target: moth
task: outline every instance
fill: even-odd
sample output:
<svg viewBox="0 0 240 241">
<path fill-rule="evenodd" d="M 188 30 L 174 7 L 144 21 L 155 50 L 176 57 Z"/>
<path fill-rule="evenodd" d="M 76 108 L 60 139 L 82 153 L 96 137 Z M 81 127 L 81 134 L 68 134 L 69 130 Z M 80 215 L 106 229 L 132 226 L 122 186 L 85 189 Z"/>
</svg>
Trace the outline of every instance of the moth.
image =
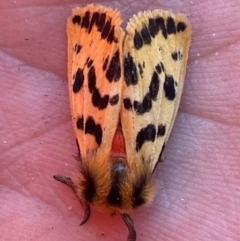
<svg viewBox="0 0 240 241">
<path fill-rule="evenodd" d="M 74 191 L 84 210 L 84 215 L 81 225 L 85 223 L 90 217 L 90 204 L 111 215 L 120 214 L 129 231 L 127 241 L 136 241 L 136 234 L 133 221 L 127 213 L 132 210 L 149 203 L 153 200 L 156 190 L 152 175 L 161 156 L 165 145 L 169 137 L 177 113 L 184 84 L 189 49 L 191 38 L 191 25 L 184 14 L 174 14 L 169 11 L 158 10 L 140 12 L 132 17 L 126 26 L 126 34 L 121 28 L 122 20 L 118 11 L 110 8 L 98 5 L 87 5 L 86 7 L 73 9 L 72 13 L 67 22 L 68 48 L 68 85 L 73 126 L 76 137 L 79 152 L 77 156 L 80 171 L 71 178 L 59 174 L 53 175 L 55 179 L 67 185 Z"/>
</svg>

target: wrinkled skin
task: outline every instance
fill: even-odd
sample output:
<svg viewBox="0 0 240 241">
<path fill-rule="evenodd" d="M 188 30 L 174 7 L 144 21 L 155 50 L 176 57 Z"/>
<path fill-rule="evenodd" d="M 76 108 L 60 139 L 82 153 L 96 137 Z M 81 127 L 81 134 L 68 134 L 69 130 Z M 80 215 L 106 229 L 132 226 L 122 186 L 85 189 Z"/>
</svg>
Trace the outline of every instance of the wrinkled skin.
<svg viewBox="0 0 240 241">
<path fill-rule="evenodd" d="M 120 217 L 111 217 L 93 209 L 91 217 L 87 223 L 79 227 L 83 214 L 82 208 L 71 190 L 53 179 L 52 174 L 61 173 L 70 176 L 76 169 L 77 163 L 71 156 L 77 152 L 70 114 L 66 76 L 67 41 L 65 31 L 66 19 L 74 6 L 67 1 L 61 2 L 52 0 L 48 1 L 11 1 L 0 2 L 0 49 L 0 163 L 0 231 L 2 240 L 50 240 L 69 240 L 74 241 L 85 240 L 124 241 L 127 236 L 127 229 Z M 239 202 L 240 196 L 240 140 L 240 102 L 239 67 L 240 61 L 239 26 L 240 16 L 237 8 L 239 1 L 223 1 L 213 0 L 209 6 L 209 1 L 182 1 L 172 0 L 157 4 L 153 1 L 122 1 L 118 3 L 109 1 L 109 6 L 121 9 L 125 27 L 127 21 L 133 14 L 150 6 L 186 13 L 191 21 L 193 30 L 193 39 L 190 52 L 187 77 L 180 109 L 171 136 L 164 153 L 164 162 L 159 164 L 154 174 L 158 187 L 158 193 L 154 201 L 150 206 L 134 211 L 131 215 L 134 221 L 139 241 L 202 240 L 237 240 L 240 236 L 239 222 L 240 218 Z"/>
</svg>

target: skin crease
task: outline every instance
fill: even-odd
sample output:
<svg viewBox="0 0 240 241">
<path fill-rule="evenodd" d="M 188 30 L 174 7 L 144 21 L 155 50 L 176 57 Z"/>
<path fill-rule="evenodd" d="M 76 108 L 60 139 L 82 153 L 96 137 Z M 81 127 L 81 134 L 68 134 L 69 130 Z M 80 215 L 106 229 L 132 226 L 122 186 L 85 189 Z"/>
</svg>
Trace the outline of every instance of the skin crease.
<svg viewBox="0 0 240 241">
<path fill-rule="evenodd" d="M 28 0 L 16 1 L 0 2 L 0 49 L 0 154 L 0 226 L 1 240 L 42 240 L 46 241 L 59 240 L 81 241 L 85 240 L 124 241 L 127 237 L 127 229 L 119 216 L 113 218 L 94 209 L 88 222 L 82 227 L 78 226 L 83 215 L 82 208 L 71 190 L 53 179 L 52 175 L 58 173 L 70 176 L 77 170 L 75 161 L 72 156 L 77 150 L 71 121 L 66 78 L 67 54 L 67 42 L 65 30 L 66 20 L 75 4 L 66 1 L 45 0 L 32 1 Z M 204 240 L 238 240 L 240 236 L 239 224 L 240 220 L 240 169 L 239 165 L 240 153 L 240 102 L 239 67 L 240 61 L 239 26 L 240 16 L 237 7 L 240 1 L 228 0 L 223 1 L 213 0 L 209 6 L 209 1 L 173 1 L 141 1 L 104 2 L 105 5 L 118 8 L 122 13 L 125 26 L 128 19 L 140 10 L 158 8 L 171 9 L 175 12 L 183 12 L 189 17 L 193 30 L 193 38 L 189 58 L 187 77 L 179 112 L 171 135 L 164 152 L 164 162 L 159 164 L 154 175 L 158 188 L 156 197 L 151 205 L 131 213 L 138 236 L 137 241 Z"/>
</svg>

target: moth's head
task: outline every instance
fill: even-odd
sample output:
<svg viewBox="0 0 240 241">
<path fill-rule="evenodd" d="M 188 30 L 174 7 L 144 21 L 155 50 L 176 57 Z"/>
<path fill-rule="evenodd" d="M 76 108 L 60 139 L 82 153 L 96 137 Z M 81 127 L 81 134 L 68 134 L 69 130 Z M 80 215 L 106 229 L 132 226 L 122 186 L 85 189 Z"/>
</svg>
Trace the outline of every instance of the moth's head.
<svg viewBox="0 0 240 241">
<path fill-rule="evenodd" d="M 152 201 L 155 194 L 155 186 L 152 180 L 152 173 L 144 163 L 142 160 L 135 161 L 137 160 L 128 161 L 123 157 L 99 157 L 96 161 L 96 155 L 90 157 L 85 161 L 83 160 L 80 174 L 78 174 L 72 179 L 76 188 L 76 193 L 78 196 L 89 204 L 94 206 L 99 209 L 114 215 L 128 212 L 139 207 L 139 206 L 148 204 Z"/>
</svg>

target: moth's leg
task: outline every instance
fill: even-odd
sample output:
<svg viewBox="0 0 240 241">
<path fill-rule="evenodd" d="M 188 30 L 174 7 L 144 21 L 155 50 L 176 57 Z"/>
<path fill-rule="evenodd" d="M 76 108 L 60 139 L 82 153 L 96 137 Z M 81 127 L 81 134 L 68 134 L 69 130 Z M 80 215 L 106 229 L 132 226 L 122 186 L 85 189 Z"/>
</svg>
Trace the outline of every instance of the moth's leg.
<svg viewBox="0 0 240 241">
<path fill-rule="evenodd" d="M 136 232 L 134 227 L 134 223 L 130 216 L 127 214 L 125 213 L 121 215 L 123 220 L 128 228 L 129 232 L 127 239 L 127 241 L 136 241 Z"/>
<path fill-rule="evenodd" d="M 80 226 L 84 224 L 89 219 L 91 212 L 89 204 L 85 201 L 78 197 L 80 196 L 76 195 L 76 188 L 71 178 L 58 174 L 57 174 L 53 176 L 54 179 L 65 184 L 72 189 L 75 194 L 77 197 L 84 211 L 84 216 L 80 224 Z"/>
</svg>

